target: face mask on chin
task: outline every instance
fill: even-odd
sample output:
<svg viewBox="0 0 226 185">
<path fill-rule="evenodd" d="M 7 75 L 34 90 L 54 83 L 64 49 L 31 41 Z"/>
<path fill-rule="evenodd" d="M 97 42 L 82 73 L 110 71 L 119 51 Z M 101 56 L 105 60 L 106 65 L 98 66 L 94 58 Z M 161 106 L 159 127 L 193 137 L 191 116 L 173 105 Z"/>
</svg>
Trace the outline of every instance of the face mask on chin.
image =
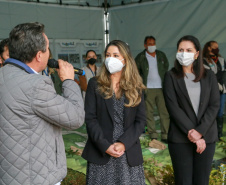
<svg viewBox="0 0 226 185">
<path fill-rule="evenodd" d="M 120 60 L 114 57 L 109 57 L 105 59 L 105 65 L 108 70 L 111 74 L 113 74 L 117 72 L 121 71 L 124 66 L 124 65 L 121 61 L 125 60 L 124 59 Z"/>
<path fill-rule="evenodd" d="M 148 46 L 148 52 L 150 53 L 154 53 L 156 50 L 156 45 L 152 46 Z"/>
<path fill-rule="evenodd" d="M 176 58 L 182 66 L 187 66 L 191 65 L 194 61 L 195 60 L 194 57 L 195 53 L 182 52 L 178 52 L 176 55 Z"/>
</svg>

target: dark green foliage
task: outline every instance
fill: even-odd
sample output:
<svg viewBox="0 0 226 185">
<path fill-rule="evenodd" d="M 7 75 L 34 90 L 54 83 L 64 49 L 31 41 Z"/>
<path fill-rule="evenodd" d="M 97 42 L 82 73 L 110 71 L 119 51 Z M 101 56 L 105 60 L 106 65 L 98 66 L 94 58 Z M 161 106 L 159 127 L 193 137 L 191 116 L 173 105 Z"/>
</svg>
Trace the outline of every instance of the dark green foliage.
<svg viewBox="0 0 226 185">
<path fill-rule="evenodd" d="M 209 185 L 221 185 L 226 184 L 226 164 L 221 164 L 219 167 L 219 169 L 212 169 L 209 180 Z"/>
<path fill-rule="evenodd" d="M 155 183 L 161 185 L 173 185 L 175 184 L 174 177 L 174 173 L 172 165 L 165 165 L 163 166 L 157 162 L 154 158 L 150 158 L 150 159 L 144 161 L 144 170 L 146 171 L 146 175 L 149 177 L 154 177 L 155 179 Z M 209 180 L 209 185 L 222 185 L 223 183 L 226 184 L 226 164 L 220 164 L 219 168 L 217 169 L 212 169 Z"/>
<path fill-rule="evenodd" d="M 67 171 L 68 169 L 67 175 L 63 180 L 61 183 L 61 185 L 85 185 L 86 183 L 86 178 L 85 174 L 82 173 L 68 168 Z"/>
<path fill-rule="evenodd" d="M 151 139 L 147 138 L 142 138 L 141 140 L 140 138 L 140 143 L 142 148 L 148 148 L 149 146 L 149 142 L 150 144 Z"/>
<path fill-rule="evenodd" d="M 76 154 L 78 150 L 75 151 L 75 152 L 69 148 L 70 149 L 65 149 L 66 156 L 69 157 L 69 156 L 73 157 L 75 154 L 76 156 Z"/>
<path fill-rule="evenodd" d="M 222 137 L 218 143 L 217 146 L 218 148 L 222 148 L 222 150 L 226 155 L 226 137 Z"/>
<path fill-rule="evenodd" d="M 172 166 L 173 165 L 167 165 L 163 166 L 156 161 L 155 159 L 151 158 L 149 159 L 144 161 L 144 168 L 146 172 L 147 170 L 147 174 L 149 177 L 154 176 L 155 180 L 155 181 L 157 184 L 166 185 L 173 185 L 175 184 L 174 177 L 174 172 Z"/>
</svg>

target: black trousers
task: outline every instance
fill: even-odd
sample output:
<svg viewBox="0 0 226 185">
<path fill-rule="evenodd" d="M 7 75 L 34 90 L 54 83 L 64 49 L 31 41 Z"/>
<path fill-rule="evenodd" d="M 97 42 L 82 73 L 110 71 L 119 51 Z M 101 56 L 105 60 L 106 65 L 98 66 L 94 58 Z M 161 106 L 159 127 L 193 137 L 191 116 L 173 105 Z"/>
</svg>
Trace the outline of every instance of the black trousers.
<svg viewBox="0 0 226 185">
<path fill-rule="evenodd" d="M 173 166 L 175 179 L 175 184 L 178 185 L 208 185 L 209 183 L 209 177 L 211 170 L 211 166 L 215 149 L 215 143 L 207 144 L 207 146 L 205 150 L 202 154 L 197 153 L 196 150 L 197 149 L 196 144 L 192 143 L 169 143 L 168 146 Z"/>
</svg>

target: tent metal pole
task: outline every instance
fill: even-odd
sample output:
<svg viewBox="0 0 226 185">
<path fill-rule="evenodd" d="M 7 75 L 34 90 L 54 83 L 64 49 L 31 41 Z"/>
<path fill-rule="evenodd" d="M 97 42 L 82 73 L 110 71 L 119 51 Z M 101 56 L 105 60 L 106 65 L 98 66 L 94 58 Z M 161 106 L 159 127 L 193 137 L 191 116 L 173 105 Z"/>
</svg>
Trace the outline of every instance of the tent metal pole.
<svg viewBox="0 0 226 185">
<path fill-rule="evenodd" d="M 105 34 L 104 32 L 105 36 L 104 39 L 105 37 L 105 48 L 106 46 L 109 42 L 109 28 L 108 15 L 109 15 L 108 11 L 108 7 L 109 3 L 108 5 L 108 0 L 104 0 L 104 18 L 105 30 Z"/>
</svg>

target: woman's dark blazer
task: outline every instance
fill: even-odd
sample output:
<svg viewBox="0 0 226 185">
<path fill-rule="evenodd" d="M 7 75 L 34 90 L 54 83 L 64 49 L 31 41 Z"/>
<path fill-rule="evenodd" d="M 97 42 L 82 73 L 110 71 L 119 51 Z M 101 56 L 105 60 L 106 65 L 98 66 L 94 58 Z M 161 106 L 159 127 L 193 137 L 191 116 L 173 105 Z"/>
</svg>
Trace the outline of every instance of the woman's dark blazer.
<svg viewBox="0 0 226 185">
<path fill-rule="evenodd" d="M 170 117 L 170 125 L 168 135 L 168 141 L 174 143 L 187 143 L 191 141 L 187 138 L 189 130 L 194 129 L 203 135 L 203 137 L 207 143 L 212 143 L 218 140 L 217 131 L 216 117 L 219 109 L 220 103 L 220 97 L 219 90 L 215 74 L 211 70 L 206 70 L 206 76 L 200 80 L 201 89 L 200 98 L 199 108 L 197 116 L 194 111 L 185 83 L 184 78 L 177 78 L 172 70 L 165 73 L 164 86 L 163 90 L 166 106 L 168 110 Z"/>
<path fill-rule="evenodd" d="M 108 99 L 104 99 L 97 91 L 97 82 L 95 77 L 89 80 L 89 81 L 85 99 L 85 119 L 87 130 L 88 136 L 88 140 L 81 156 L 88 161 L 97 164 L 105 164 L 109 161 L 110 157 L 106 152 L 106 151 L 113 142 L 113 115 L 114 117 L 113 98 Z M 124 107 L 124 134 L 117 140 L 125 145 L 127 159 L 129 166 L 136 166 L 143 163 L 142 151 L 140 145 L 139 136 L 143 133 L 146 122 L 146 116 L 144 99 L 144 95 L 142 95 L 142 101 L 138 106 L 134 107 Z M 128 103 L 126 98 L 126 103 Z"/>
</svg>

